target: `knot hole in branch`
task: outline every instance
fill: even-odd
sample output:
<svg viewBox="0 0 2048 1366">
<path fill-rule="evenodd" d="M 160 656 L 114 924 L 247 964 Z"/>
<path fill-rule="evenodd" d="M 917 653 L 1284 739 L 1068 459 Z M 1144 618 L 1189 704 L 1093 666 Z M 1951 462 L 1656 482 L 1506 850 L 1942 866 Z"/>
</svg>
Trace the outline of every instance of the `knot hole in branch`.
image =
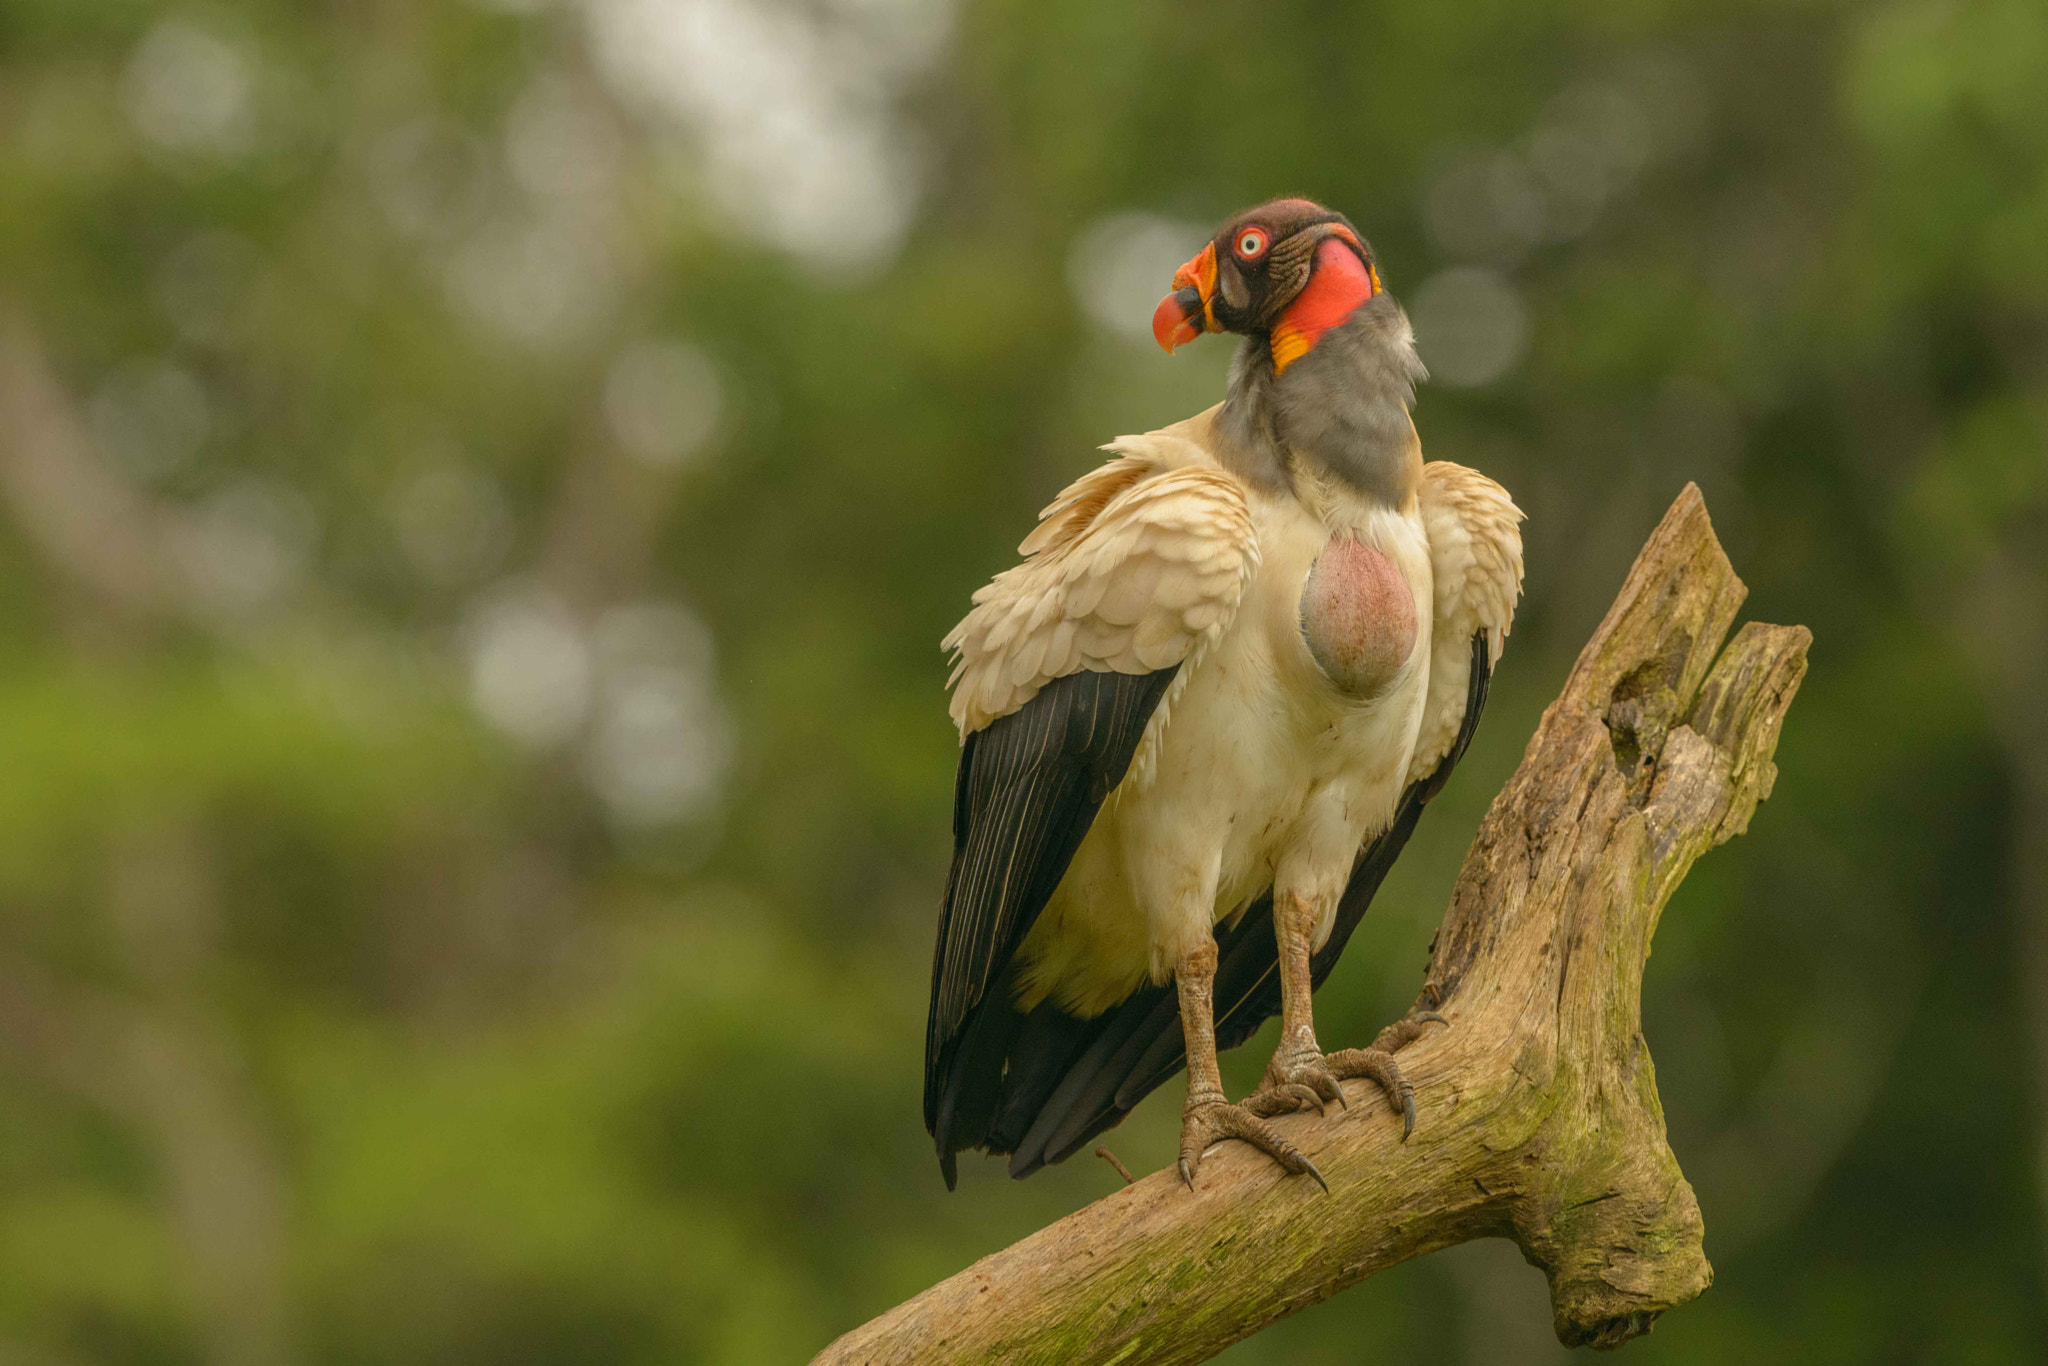
<svg viewBox="0 0 2048 1366">
<path fill-rule="evenodd" d="M 1632 796 L 1640 800 L 1668 732 L 1688 708 L 1692 698 L 1680 696 L 1678 691 L 1694 641 L 1689 633 L 1673 632 L 1660 653 L 1641 662 L 1624 674 L 1614 685 L 1604 717 L 1617 766 L 1630 783 Z"/>
</svg>

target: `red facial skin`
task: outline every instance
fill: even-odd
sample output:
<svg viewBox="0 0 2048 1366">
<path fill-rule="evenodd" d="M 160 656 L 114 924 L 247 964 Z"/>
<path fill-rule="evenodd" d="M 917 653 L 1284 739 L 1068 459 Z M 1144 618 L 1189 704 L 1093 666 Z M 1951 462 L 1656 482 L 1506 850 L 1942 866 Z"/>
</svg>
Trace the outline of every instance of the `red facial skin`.
<svg viewBox="0 0 2048 1366">
<path fill-rule="evenodd" d="M 1319 244 L 1309 283 L 1284 311 L 1272 330 L 1271 343 L 1276 370 L 1282 370 L 1307 351 L 1328 331 L 1373 297 L 1379 287 L 1375 274 L 1344 241 L 1331 237 Z"/>
</svg>

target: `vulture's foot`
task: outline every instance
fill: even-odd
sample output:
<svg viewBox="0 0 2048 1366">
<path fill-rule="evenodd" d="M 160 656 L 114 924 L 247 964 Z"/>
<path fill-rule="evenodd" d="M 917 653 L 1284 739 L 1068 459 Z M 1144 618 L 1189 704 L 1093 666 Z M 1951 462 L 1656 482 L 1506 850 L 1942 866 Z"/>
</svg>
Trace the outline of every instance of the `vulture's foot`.
<svg viewBox="0 0 2048 1366">
<path fill-rule="evenodd" d="M 1314 1108 L 1320 1115 L 1329 1103 L 1348 1108 L 1340 1083 L 1343 1074 L 1333 1070 L 1328 1059 L 1312 1043 L 1295 1048 L 1283 1044 L 1272 1057 L 1258 1090 L 1243 1103 L 1255 1115 L 1266 1117 Z"/>
<path fill-rule="evenodd" d="M 1389 1053 L 1395 1053 L 1425 1033 L 1424 1026 L 1429 1023 L 1448 1025 L 1450 1021 L 1434 1010 L 1426 1010 L 1413 1013 L 1383 1029 L 1372 1045 L 1373 1049 Z"/>
<path fill-rule="evenodd" d="M 1412 1086 L 1406 1079 L 1392 1053 L 1376 1047 L 1360 1049 L 1346 1049 L 1327 1055 L 1324 1061 L 1333 1074 L 1342 1078 L 1369 1078 L 1378 1084 L 1385 1093 L 1391 1106 L 1401 1114 L 1403 1123 L 1401 1138 L 1405 1142 L 1414 1128 L 1416 1112 Z"/>
<path fill-rule="evenodd" d="M 1246 1106 L 1229 1104 L 1218 1098 L 1198 1100 L 1192 1097 L 1184 1112 L 1179 1168 L 1180 1179 L 1191 1189 L 1205 1149 L 1211 1144 L 1234 1137 L 1267 1153 L 1289 1173 L 1311 1175 L 1327 1193 L 1329 1187 L 1320 1170 L 1292 1143 Z"/>
<path fill-rule="evenodd" d="M 1411 1135 L 1416 1120 L 1413 1090 L 1392 1055 L 1420 1035 L 1426 1023 L 1449 1023 L 1432 1010 L 1412 1016 L 1384 1029 L 1372 1047 L 1322 1054 L 1312 1045 L 1293 1047 L 1284 1045 L 1274 1053 L 1259 1091 L 1244 1103 L 1253 1114 L 1265 1117 L 1312 1107 L 1321 1112 L 1330 1100 L 1348 1107 L 1338 1082 L 1343 1079 L 1368 1078 L 1377 1083 L 1403 1119 L 1402 1141 Z"/>
</svg>

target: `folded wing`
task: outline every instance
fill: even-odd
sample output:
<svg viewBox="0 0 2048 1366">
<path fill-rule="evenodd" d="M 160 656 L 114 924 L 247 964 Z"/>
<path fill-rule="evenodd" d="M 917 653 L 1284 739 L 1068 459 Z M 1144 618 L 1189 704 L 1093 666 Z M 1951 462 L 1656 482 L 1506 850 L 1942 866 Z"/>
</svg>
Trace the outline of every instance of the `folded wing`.
<svg viewBox="0 0 2048 1366">
<path fill-rule="evenodd" d="M 998 1116 L 1056 1062 L 1063 1046 L 1046 1044 L 1046 1025 L 1027 1031 L 1010 998 L 1010 965 L 1016 949 L 1053 892 L 1107 795 L 1122 782 L 1180 671 L 1227 628 L 1258 555 L 1242 486 L 1185 439 L 1155 434 L 1118 443 L 1119 457 L 1065 489 L 1020 548 L 1026 559 L 974 595 L 975 607 L 943 642 L 956 656 L 952 713 L 964 739 L 955 797 L 955 847 L 935 952 L 926 1059 L 925 1118 L 951 1185 L 954 1152 L 988 1144 Z"/>
</svg>

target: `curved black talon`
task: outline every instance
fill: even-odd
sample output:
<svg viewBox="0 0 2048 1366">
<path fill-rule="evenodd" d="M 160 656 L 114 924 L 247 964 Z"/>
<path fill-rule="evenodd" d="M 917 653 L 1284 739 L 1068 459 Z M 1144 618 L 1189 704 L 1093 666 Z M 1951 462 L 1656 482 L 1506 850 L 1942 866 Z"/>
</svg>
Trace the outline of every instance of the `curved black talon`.
<svg viewBox="0 0 2048 1366">
<path fill-rule="evenodd" d="M 1326 1114 L 1327 1098 L 1313 1085 L 1294 1082 L 1278 1088 L 1278 1093 L 1292 1098 L 1298 1102 L 1293 1108 L 1299 1110 L 1313 1107 L 1319 1116 Z M 1336 1098 L 1342 1104 L 1341 1088 L 1332 1088 L 1337 1090 Z"/>
</svg>

